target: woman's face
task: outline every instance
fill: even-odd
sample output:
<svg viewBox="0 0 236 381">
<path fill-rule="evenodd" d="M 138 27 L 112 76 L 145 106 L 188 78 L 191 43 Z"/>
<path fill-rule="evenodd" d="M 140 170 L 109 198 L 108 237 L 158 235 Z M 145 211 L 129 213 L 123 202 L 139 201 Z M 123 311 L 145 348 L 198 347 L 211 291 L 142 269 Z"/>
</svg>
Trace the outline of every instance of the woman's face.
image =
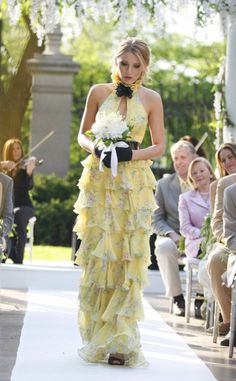
<svg viewBox="0 0 236 381">
<path fill-rule="evenodd" d="M 219 156 L 223 169 L 229 174 L 231 174 L 236 173 L 236 158 L 231 150 L 227 148 L 225 148 L 220 152 Z"/>
<path fill-rule="evenodd" d="M 122 82 L 128 85 L 131 85 L 142 76 L 143 68 L 140 61 L 137 56 L 130 52 L 125 52 L 127 53 L 124 53 L 116 59 L 117 65 L 118 73 Z"/>
<path fill-rule="evenodd" d="M 199 190 L 199 191 L 204 190 L 205 192 L 209 191 L 210 184 L 211 180 L 211 173 L 209 169 L 205 163 L 201 162 L 196 162 L 193 166 L 191 171 L 191 175 L 195 188 Z"/>
<path fill-rule="evenodd" d="M 19 143 L 14 143 L 13 146 L 12 151 L 13 161 L 17 162 L 17 161 L 21 159 L 22 155 L 22 151 L 21 147 Z"/>
</svg>

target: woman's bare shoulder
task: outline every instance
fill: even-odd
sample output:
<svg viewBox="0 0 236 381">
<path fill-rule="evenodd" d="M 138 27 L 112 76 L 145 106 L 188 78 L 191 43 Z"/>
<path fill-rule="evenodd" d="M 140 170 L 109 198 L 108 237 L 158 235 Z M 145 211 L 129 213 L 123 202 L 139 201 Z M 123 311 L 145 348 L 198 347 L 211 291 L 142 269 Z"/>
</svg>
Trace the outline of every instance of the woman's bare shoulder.
<svg viewBox="0 0 236 381">
<path fill-rule="evenodd" d="M 162 102 L 161 97 L 159 93 L 151 89 L 145 87 L 141 87 L 140 92 L 140 98 L 147 112 L 148 113 L 157 108 L 162 108 Z"/>
<path fill-rule="evenodd" d="M 113 92 L 114 86 L 112 83 L 103 83 L 101 84 L 96 84 L 91 87 L 90 92 L 93 94 L 107 94 L 111 93 L 112 90 Z"/>
<path fill-rule="evenodd" d="M 159 93 L 151 89 L 144 87 L 142 87 L 140 92 L 140 96 L 144 101 L 146 100 L 150 103 L 161 103 L 161 97 Z"/>
<path fill-rule="evenodd" d="M 98 105 L 102 104 L 105 99 L 110 95 L 114 88 L 114 85 L 111 83 L 105 83 L 101 84 L 97 84 L 93 85 L 90 89 L 89 96 L 89 98 L 95 100 Z"/>
</svg>

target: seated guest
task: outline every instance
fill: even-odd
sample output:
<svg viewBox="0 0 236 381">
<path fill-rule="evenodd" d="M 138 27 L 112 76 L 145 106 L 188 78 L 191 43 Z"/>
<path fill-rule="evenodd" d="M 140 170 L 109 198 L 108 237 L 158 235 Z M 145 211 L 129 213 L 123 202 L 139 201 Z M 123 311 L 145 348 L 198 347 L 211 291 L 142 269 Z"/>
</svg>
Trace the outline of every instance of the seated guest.
<svg viewBox="0 0 236 381">
<path fill-rule="evenodd" d="M 191 162 L 188 171 L 188 180 L 193 188 L 193 189 L 180 195 L 179 198 L 179 210 L 180 232 L 185 238 L 185 253 L 187 257 L 194 258 L 198 257 L 200 250 L 200 245 L 203 239 L 201 235 L 201 230 L 204 220 L 204 219 L 210 210 L 210 194 L 209 190 L 211 181 L 215 179 L 214 173 L 210 163 L 204 157 L 198 157 Z M 195 299 L 195 318 L 201 318 L 200 308 L 202 303 L 202 300 Z"/>
<path fill-rule="evenodd" d="M 216 153 L 215 160 L 216 160 L 217 170 L 220 178 L 236 172 L 236 144 L 230 143 L 223 143 L 219 148 Z M 213 212 L 215 206 L 215 202 L 216 192 L 218 180 L 216 180 L 211 183 L 210 189 L 211 201 L 211 211 Z"/>
<path fill-rule="evenodd" d="M 200 232 L 205 216 L 210 210 L 210 195 L 209 190 L 211 181 L 215 179 L 214 173 L 210 163 L 204 157 L 198 157 L 191 162 L 188 171 L 188 179 L 193 189 L 180 195 L 179 200 L 179 210 L 180 232 L 185 238 L 185 253 L 187 257 L 197 257 L 199 253 L 200 245 L 203 238 L 200 234 Z"/>
<path fill-rule="evenodd" d="M 236 145 L 232 143 L 223 143 L 220 147 L 216 154 L 216 162 L 219 170 L 220 176 L 225 176 L 218 180 L 216 190 L 215 200 L 211 226 L 213 234 L 217 242 L 213 246 L 209 253 L 207 264 L 208 271 L 210 278 L 212 291 L 214 295 L 215 299 L 219 306 L 223 322 L 219 324 L 219 335 L 225 335 L 228 333 L 230 324 L 231 294 L 231 290 L 222 284 L 222 274 L 226 271 L 229 251 L 222 241 L 223 239 L 223 202 L 224 192 L 227 187 L 236 182 Z M 220 345 L 225 345 L 223 340 Z"/>
<path fill-rule="evenodd" d="M 235 268 L 236 258 L 236 182 L 232 185 L 231 185 L 225 189 L 224 196 L 224 203 L 223 226 L 223 241 L 230 253 L 229 261 L 232 267 Z M 229 344 L 229 333 L 221 343 L 221 345 L 228 346 Z M 233 274 L 229 274 L 228 279 L 228 283 L 231 284 L 234 278 L 235 271 Z M 234 338 L 234 346 L 236 346 L 236 335 Z M 230 270 L 228 266 L 228 271 Z"/>
<path fill-rule="evenodd" d="M 182 291 L 178 263 L 179 253 L 178 246 L 180 238 L 178 208 L 179 195 L 184 192 L 190 189 L 187 179 L 188 167 L 192 160 L 197 156 L 193 145 L 186 141 L 179 141 L 171 147 L 171 154 L 174 166 L 175 173 L 158 180 L 155 195 L 158 207 L 155 211 L 152 217 L 152 231 L 157 234 L 155 252 L 163 282 L 165 286 L 167 296 L 173 297 L 174 303 L 174 312 L 176 315 L 185 316 L 185 302 Z"/>
</svg>

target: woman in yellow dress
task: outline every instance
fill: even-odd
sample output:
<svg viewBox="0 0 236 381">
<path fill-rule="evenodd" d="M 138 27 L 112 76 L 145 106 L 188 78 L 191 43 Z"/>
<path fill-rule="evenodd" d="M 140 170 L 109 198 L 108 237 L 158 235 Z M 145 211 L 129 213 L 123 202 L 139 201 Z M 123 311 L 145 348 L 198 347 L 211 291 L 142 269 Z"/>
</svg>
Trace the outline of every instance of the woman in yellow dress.
<svg viewBox="0 0 236 381">
<path fill-rule="evenodd" d="M 84 345 L 79 351 L 80 356 L 87 362 L 107 362 L 112 365 L 143 366 L 147 364 L 141 350 L 140 339 L 137 321 L 143 319 L 142 292 L 143 286 L 147 280 L 147 267 L 150 261 L 149 239 L 152 213 L 156 207 L 153 191 L 157 182 L 150 168 L 151 163 L 150 159 L 161 156 L 164 152 L 164 144 L 163 108 L 160 95 L 154 91 L 142 86 L 142 82 L 147 73 L 150 59 L 150 50 L 144 41 L 134 38 L 129 38 L 121 43 L 114 57 L 113 82 L 94 85 L 89 92 L 78 136 L 79 145 L 91 154 L 83 162 L 84 169 L 78 185 L 80 190 L 79 198 L 75 204 L 75 212 L 79 215 L 74 229 L 82 242 L 78 251 L 76 262 L 83 270 L 80 288 L 79 326 Z M 113 176 L 111 170 L 111 152 L 105 152 L 101 159 L 102 146 L 98 145 L 88 136 L 88 132 L 102 113 L 108 114 L 116 112 L 132 127 L 126 147 L 115 147 L 118 161 L 117 176 Z M 140 148 L 147 127 L 149 127 L 152 145 L 146 148 Z M 103 170 L 99 169 L 100 160 L 104 166 Z"/>
</svg>

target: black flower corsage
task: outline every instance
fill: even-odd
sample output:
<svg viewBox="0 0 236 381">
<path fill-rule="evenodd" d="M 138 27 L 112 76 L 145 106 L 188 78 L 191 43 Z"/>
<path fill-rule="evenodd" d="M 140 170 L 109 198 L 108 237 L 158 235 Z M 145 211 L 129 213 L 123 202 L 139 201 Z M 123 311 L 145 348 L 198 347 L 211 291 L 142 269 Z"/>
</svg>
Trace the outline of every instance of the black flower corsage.
<svg viewBox="0 0 236 381">
<path fill-rule="evenodd" d="M 125 86 L 124 84 L 120 82 L 120 83 L 117 84 L 116 89 L 116 94 L 118 97 L 125 96 L 129 98 L 132 98 L 133 94 L 133 90 L 129 86 Z"/>
</svg>

